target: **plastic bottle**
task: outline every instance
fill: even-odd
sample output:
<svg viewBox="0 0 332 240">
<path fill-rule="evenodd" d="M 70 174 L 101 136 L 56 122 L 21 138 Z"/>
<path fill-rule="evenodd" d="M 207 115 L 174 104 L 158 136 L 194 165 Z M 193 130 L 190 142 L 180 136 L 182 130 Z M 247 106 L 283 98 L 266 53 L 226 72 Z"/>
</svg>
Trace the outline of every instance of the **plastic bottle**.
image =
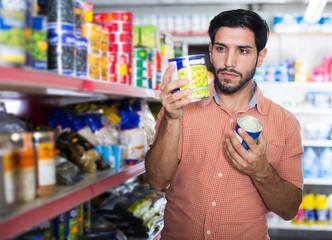
<svg viewBox="0 0 332 240">
<path fill-rule="evenodd" d="M 308 225 L 311 225 L 315 223 L 315 198 L 313 193 L 307 192 L 303 197 L 304 216 L 304 223 Z"/>
<path fill-rule="evenodd" d="M 302 201 L 299 207 L 299 209 L 297 215 L 292 219 L 292 223 L 295 224 L 304 224 L 305 218 L 305 212 L 304 205 L 304 201 Z"/>
<path fill-rule="evenodd" d="M 326 195 L 322 193 L 320 193 L 316 195 L 315 200 L 316 218 L 316 224 L 327 225 L 329 222 L 329 207 L 328 200 Z"/>
<path fill-rule="evenodd" d="M 319 176 L 319 160 L 318 156 L 312 147 L 310 147 L 305 149 L 302 159 L 303 159 L 303 172 L 304 178 L 318 178 Z"/>
<path fill-rule="evenodd" d="M 323 178 L 332 178 L 332 152 L 330 148 L 324 148 L 321 154 L 320 155 L 320 177 Z"/>
</svg>

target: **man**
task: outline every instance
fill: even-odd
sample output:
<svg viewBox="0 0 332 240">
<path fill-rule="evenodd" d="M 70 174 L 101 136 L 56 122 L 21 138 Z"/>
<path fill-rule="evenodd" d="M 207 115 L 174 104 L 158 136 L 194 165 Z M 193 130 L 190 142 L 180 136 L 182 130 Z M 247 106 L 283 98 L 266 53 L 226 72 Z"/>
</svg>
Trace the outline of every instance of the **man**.
<svg viewBox="0 0 332 240">
<path fill-rule="evenodd" d="M 191 103 L 189 98 L 183 99 L 192 93 L 191 89 L 173 93 L 172 91 L 188 83 L 187 78 L 170 82 L 170 77 L 174 69 L 171 65 L 164 74 L 160 97 L 163 107 L 158 116 L 156 138 L 146 157 L 146 173 L 148 181 L 152 188 L 159 190 L 169 186 L 166 192 L 167 203 L 164 216 L 164 227 L 161 239 L 269 239 L 265 215 L 271 210 L 288 221 L 296 215 L 302 199 L 303 180 L 301 159 L 303 152 L 301 141 L 299 123 L 291 113 L 263 96 L 258 86 L 253 80 L 256 67 L 261 65 L 267 52 L 265 47 L 268 37 L 268 26 L 262 18 L 252 11 L 239 9 L 220 13 L 210 22 L 209 31 L 210 40 L 209 49 L 210 59 L 214 69 L 215 80 L 210 85 L 210 99 Z M 248 145 L 249 151 L 243 147 L 234 133 L 237 118 L 244 115 L 254 116 L 262 122 L 263 128 L 257 143 L 243 130 L 239 128 L 239 134 Z"/>
</svg>

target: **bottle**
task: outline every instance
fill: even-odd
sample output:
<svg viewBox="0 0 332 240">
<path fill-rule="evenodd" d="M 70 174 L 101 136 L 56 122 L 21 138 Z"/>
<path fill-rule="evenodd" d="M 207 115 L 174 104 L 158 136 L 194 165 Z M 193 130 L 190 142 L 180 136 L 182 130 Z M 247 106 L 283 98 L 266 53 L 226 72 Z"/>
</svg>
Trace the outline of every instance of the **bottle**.
<svg viewBox="0 0 332 240">
<path fill-rule="evenodd" d="M 302 159 L 303 159 L 303 172 L 304 178 L 318 178 L 319 176 L 319 160 L 318 156 L 312 147 L 310 147 L 305 149 Z"/>
<path fill-rule="evenodd" d="M 295 224 L 304 224 L 305 218 L 305 212 L 304 205 L 304 201 L 302 200 L 301 204 L 300 204 L 298 212 L 296 216 L 292 219 L 292 223 Z"/>
<path fill-rule="evenodd" d="M 313 193 L 307 192 L 303 197 L 304 216 L 304 223 L 308 225 L 311 225 L 315 223 L 315 208 L 314 210 L 315 204 L 315 198 Z"/>
<path fill-rule="evenodd" d="M 321 154 L 320 155 L 320 177 L 323 178 L 332 178 L 332 152 L 330 148 L 324 148 Z"/>
<path fill-rule="evenodd" d="M 315 224 L 327 225 L 329 222 L 329 208 L 328 199 L 326 195 L 322 193 L 320 193 L 316 195 L 315 200 L 316 218 Z"/>
</svg>

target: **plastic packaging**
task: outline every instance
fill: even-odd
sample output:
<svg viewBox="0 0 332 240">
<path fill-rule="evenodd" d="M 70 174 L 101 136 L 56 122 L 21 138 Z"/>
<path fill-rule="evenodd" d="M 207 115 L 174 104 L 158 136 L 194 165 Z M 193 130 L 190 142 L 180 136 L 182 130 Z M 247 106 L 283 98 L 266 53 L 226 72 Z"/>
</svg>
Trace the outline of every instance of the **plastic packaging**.
<svg viewBox="0 0 332 240">
<path fill-rule="evenodd" d="M 307 192 L 303 197 L 304 217 L 304 223 L 308 225 L 311 225 L 315 223 L 315 197 L 313 193 Z"/>
<path fill-rule="evenodd" d="M 330 148 L 324 148 L 319 158 L 320 158 L 320 177 L 323 178 L 332 178 L 332 152 Z"/>
<path fill-rule="evenodd" d="M 329 224 L 329 207 L 328 200 L 326 195 L 322 193 L 320 193 L 316 195 L 315 200 L 316 218 L 316 224 L 326 225 Z"/>
<path fill-rule="evenodd" d="M 319 176 L 319 159 L 316 153 L 313 148 L 310 147 L 305 149 L 302 159 L 303 159 L 303 172 L 304 178 L 318 178 Z"/>
</svg>

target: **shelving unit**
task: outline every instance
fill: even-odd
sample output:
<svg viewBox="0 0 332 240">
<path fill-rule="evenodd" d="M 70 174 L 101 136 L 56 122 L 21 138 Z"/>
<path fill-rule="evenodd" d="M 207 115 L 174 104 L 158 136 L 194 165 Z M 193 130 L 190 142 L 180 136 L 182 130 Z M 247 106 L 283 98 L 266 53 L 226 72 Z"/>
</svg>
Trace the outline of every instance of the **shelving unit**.
<svg viewBox="0 0 332 240">
<path fill-rule="evenodd" d="M 55 97 L 61 100 L 60 103 L 65 104 L 69 102 L 90 101 L 105 99 L 113 99 L 132 97 L 143 98 L 149 101 L 158 101 L 160 92 L 152 90 L 113 83 L 85 79 L 67 76 L 63 76 L 47 72 L 42 72 L 29 69 L 4 66 L 0 66 L 0 95 L 1 99 L 13 98 L 18 99 L 28 96 L 39 96 L 41 100 Z M 0 216 L 0 239 L 7 239 L 23 232 L 43 221 L 52 218 L 69 209 L 96 196 L 121 183 L 129 179 L 137 176 L 145 172 L 144 161 L 135 165 L 127 166 L 117 169 L 105 170 L 100 172 L 87 174 L 85 179 L 72 186 L 57 186 L 56 191 L 52 196 L 40 198 L 25 204 L 15 204 L 13 211 L 6 215 Z M 158 232 L 154 238 L 158 236 Z"/>
<path fill-rule="evenodd" d="M 16 204 L 13 211 L 10 214 L 0 217 L 0 239 L 5 239 L 20 233 L 41 222 L 56 216 L 61 213 L 90 199 L 129 179 L 137 176 L 145 172 L 144 162 L 142 162 L 132 166 L 127 166 L 117 169 L 106 170 L 99 172 L 86 174 L 86 178 L 72 186 L 57 186 L 56 191 L 52 196 L 48 197 L 38 198 L 34 201 L 24 204 Z"/>
</svg>

